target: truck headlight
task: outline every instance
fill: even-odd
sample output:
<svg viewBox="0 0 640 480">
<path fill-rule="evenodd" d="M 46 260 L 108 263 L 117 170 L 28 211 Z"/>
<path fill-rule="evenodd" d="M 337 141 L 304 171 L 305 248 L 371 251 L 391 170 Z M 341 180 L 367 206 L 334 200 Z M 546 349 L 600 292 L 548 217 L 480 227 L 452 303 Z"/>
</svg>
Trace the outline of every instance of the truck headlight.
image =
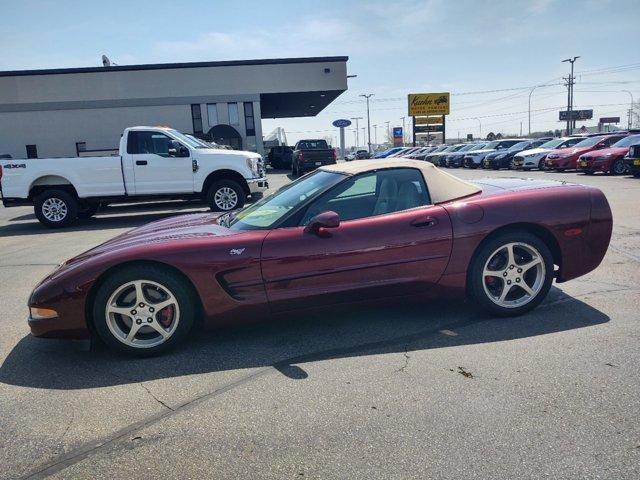
<svg viewBox="0 0 640 480">
<path fill-rule="evenodd" d="M 251 171 L 253 175 L 257 177 L 259 176 L 258 159 L 256 158 L 247 158 L 246 160 L 247 166 Z"/>
</svg>

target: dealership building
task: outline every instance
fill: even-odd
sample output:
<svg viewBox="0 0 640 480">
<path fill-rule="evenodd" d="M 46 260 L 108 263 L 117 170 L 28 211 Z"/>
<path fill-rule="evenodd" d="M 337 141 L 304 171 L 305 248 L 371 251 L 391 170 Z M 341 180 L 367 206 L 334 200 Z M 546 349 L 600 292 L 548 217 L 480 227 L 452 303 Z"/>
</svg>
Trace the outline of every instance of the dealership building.
<svg viewBox="0 0 640 480">
<path fill-rule="evenodd" d="M 105 152 L 117 149 L 122 131 L 126 127 L 140 125 L 163 125 L 235 148 L 264 152 L 261 118 L 314 117 L 347 88 L 347 57 L 298 58 L 138 65 L 0 72 L 0 155 L 7 154 L 15 158 L 37 158 L 85 155 L 94 152 Z"/>
</svg>

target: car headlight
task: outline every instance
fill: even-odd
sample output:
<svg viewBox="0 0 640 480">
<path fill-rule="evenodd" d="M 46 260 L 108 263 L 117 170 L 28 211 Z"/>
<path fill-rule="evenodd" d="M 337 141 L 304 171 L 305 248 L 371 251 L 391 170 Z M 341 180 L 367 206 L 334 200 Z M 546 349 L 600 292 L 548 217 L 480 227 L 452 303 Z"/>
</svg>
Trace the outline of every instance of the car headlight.
<svg viewBox="0 0 640 480">
<path fill-rule="evenodd" d="M 610 159 L 614 156 L 612 155 L 603 155 L 605 156 L 600 156 L 596 157 L 596 160 L 601 161 L 605 161 Z"/>
<path fill-rule="evenodd" d="M 259 176 L 258 158 L 247 158 L 246 161 L 247 166 L 255 176 Z"/>
<path fill-rule="evenodd" d="M 54 318 L 58 316 L 58 314 L 55 310 L 51 309 L 35 307 L 30 307 L 30 318 L 34 320 L 40 320 L 45 319 Z"/>
</svg>

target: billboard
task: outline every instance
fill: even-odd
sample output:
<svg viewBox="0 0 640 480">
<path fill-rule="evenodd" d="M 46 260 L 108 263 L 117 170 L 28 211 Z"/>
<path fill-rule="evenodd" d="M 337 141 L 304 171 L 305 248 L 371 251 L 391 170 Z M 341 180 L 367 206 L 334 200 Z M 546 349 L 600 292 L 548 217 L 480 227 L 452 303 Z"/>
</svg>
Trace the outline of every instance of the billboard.
<svg viewBox="0 0 640 480">
<path fill-rule="evenodd" d="M 393 140 L 394 146 L 402 146 L 404 142 L 403 135 L 403 127 L 393 127 Z"/>
<path fill-rule="evenodd" d="M 437 125 L 430 125 L 416 126 L 414 130 L 416 134 L 417 133 L 438 132 L 443 132 L 444 130 L 444 126 L 443 124 L 439 124 Z"/>
<path fill-rule="evenodd" d="M 599 123 L 603 124 L 606 123 L 620 123 L 620 117 L 602 117 L 599 119 Z"/>
<path fill-rule="evenodd" d="M 450 113 L 450 104 L 449 100 L 450 96 L 449 92 L 442 92 L 438 93 L 430 93 L 408 94 L 408 116 L 447 115 Z"/>
<path fill-rule="evenodd" d="M 569 117 L 569 111 L 559 111 L 559 121 L 576 120 L 587 120 L 593 118 L 593 109 L 589 110 L 571 110 L 571 116 Z"/>
<path fill-rule="evenodd" d="M 442 124 L 443 122 L 443 117 L 441 116 L 434 116 L 432 117 L 416 117 L 415 120 L 415 125 L 423 125 Z"/>
</svg>

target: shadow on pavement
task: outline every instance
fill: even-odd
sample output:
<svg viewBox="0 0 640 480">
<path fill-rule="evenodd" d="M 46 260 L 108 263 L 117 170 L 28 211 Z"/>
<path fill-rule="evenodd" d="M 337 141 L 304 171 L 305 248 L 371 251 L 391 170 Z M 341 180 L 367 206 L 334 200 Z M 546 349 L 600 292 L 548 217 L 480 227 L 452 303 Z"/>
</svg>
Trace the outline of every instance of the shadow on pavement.
<svg viewBox="0 0 640 480">
<path fill-rule="evenodd" d="M 80 221 L 71 227 L 59 229 L 49 229 L 40 224 L 36 219 L 34 214 L 28 214 L 12 218 L 10 222 L 22 222 L 28 220 L 34 220 L 28 223 L 16 223 L 0 226 L 0 237 L 50 234 L 125 228 L 133 228 L 149 222 L 176 215 L 189 213 L 208 212 L 208 207 L 202 203 L 181 201 L 177 202 L 169 202 L 133 204 L 110 206 L 104 208 L 92 218 Z"/>
<path fill-rule="evenodd" d="M 502 319 L 485 317 L 464 304 L 398 302 L 396 306 L 388 304 L 374 307 L 338 306 L 320 311 L 299 313 L 277 318 L 261 324 L 199 332 L 181 348 L 162 356 L 144 359 L 130 358 L 102 348 L 84 352 L 76 350 L 67 342 L 45 342 L 27 335 L 12 350 L 0 368 L 0 381 L 7 384 L 48 389 L 86 389 L 213 372 L 272 366 L 288 378 L 301 379 L 308 377 L 303 364 L 317 361 L 378 354 L 397 353 L 505 341 L 595 326 L 610 321 L 606 315 L 554 287 L 545 302 L 535 310 L 521 317 Z"/>
</svg>

